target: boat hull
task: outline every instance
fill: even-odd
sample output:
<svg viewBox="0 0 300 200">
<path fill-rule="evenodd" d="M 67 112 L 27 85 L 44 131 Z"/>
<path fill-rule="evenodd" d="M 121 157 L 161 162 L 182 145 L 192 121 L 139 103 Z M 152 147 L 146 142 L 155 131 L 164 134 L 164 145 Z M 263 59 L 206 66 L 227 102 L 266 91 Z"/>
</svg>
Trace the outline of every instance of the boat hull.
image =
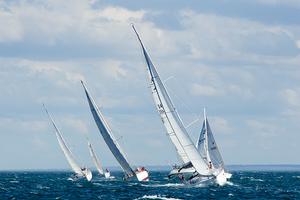
<svg viewBox="0 0 300 200">
<path fill-rule="evenodd" d="M 141 168 L 137 168 L 135 172 L 136 176 L 139 182 L 140 181 L 149 181 L 149 174 L 147 170 L 143 167 Z"/>
</svg>

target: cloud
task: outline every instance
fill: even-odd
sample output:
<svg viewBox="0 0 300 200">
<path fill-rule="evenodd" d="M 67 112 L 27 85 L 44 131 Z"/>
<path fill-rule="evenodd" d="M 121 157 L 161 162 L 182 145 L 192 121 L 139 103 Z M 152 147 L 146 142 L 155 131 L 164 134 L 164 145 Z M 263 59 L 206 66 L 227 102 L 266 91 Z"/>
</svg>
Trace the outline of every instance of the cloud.
<svg viewBox="0 0 300 200">
<path fill-rule="evenodd" d="M 82 46 L 93 46 L 101 44 L 105 45 L 110 39 L 120 43 L 124 37 L 119 33 L 124 32 L 127 36 L 130 29 L 129 26 L 131 22 L 140 22 L 143 18 L 146 12 L 142 10 L 135 11 L 129 10 L 125 8 L 108 6 L 106 7 L 96 8 L 92 2 L 79 0 L 73 1 L 68 0 L 63 2 L 55 0 L 48 0 L 43 2 L 35 1 L 15 1 L 2 3 L 1 7 L 6 9 L 0 9 L 0 25 L 2 29 L 0 33 L 0 42 L 18 42 L 28 46 L 33 49 L 43 45 L 46 48 L 77 45 Z M 128 26 L 128 31 L 123 31 L 125 26 Z"/>
<path fill-rule="evenodd" d="M 277 6 L 283 6 L 296 7 L 300 7 L 300 2 L 297 0 L 256 0 L 256 2 L 263 4 Z"/>
<path fill-rule="evenodd" d="M 299 53 L 295 45 L 295 36 L 292 30 L 286 27 L 282 27 L 267 25 L 253 21 L 244 19 L 240 19 L 210 14 L 197 13 L 191 10 L 185 10 L 181 12 L 182 18 L 181 22 L 184 28 L 186 42 L 189 44 L 191 52 L 191 57 L 196 59 L 223 60 L 229 59 L 232 60 L 243 60 L 245 59 L 254 61 L 257 56 L 263 57 L 270 56 L 293 56 Z"/>
<path fill-rule="evenodd" d="M 68 116 L 63 118 L 61 123 L 65 124 L 65 125 L 70 127 L 74 130 L 83 134 L 87 134 L 88 132 L 88 128 L 85 122 L 81 119 L 75 118 L 71 116 Z"/>
<path fill-rule="evenodd" d="M 221 117 L 213 117 L 209 118 L 211 119 L 210 125 L 213 130 L 212 131 L 216 133 L 229 133 L 233 130 L 232 129 L 229 123 L 225 118 Z"/>
<path fill-rule="evenodd" d="M 29 137 L 33 134 L 44 134 L 47 129 L 48 125 L 45 121 L 42 120 L 25 118 L 26 119 L 17 118 L 5 117 L 1 117 L 0 120 L 0 126 L 1 130 L 5 130 L 7 131 L 3 131 L 2 134 L 23 134 L 28 136 Z"/>
<path fill-rule="evenodd" d="M 222 94 L 222 91 L 219 90 L 219 91 L 215 88 L 211 86 L 207 85 L 193 84 L 191 89 L 191 93 L 194 95 L 205 96 L 218 96 Z"/>
<path fill-rule="evenodd" d="M 142 20 L 146 12 L 142 10 L 138 11 L 131 11 L 127 9 L 120 7 L 106 7 L 97 15 L 100 17 L 102 17 L 111 21 L 120 22 L 126 22 L 140 20 L 138 21 Z"/>
<path fill-rule="evenodd" d="M 287 102 L 289 106 L 296 107 L 300 107 L 300 93 L 297 91 L 293 89 L 286 89 L 281 92 L 281 97 Z"/>
</svg>

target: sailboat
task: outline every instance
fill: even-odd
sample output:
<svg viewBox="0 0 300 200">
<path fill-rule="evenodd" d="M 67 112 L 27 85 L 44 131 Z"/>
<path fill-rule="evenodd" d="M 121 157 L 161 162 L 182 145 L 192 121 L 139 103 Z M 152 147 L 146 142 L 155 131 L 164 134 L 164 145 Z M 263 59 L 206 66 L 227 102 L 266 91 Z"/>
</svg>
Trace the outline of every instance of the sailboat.
<svg viewBox="0 0 300 200">
<path fill-rule="evenodd" d="M 97 156 L 93 148 L 91 143 L 88 140 L 88 146 L 90 154 L 96 167 L 96 168 L 100 175 L 106 176 L 104 177 L 107 178 L 111 178 L 110 172 L 106 169 L 107 170 L 104 170 L 100 162 L 100 161 Z"/>
<path fill-rule="evenodd" d="M 147 170 L 143 167 L 138 167 L 137 169 L 133 170 L 121 148 L 117 141 L 112 133 L 112 131 L 94 100 L 91 96 L 83 81 L 81 81 L 83 87 L 88 101 L 88 103 L 94 119 L 99 130 L 105 142 L 123 170 L 125 175 L 124 178 L 126 180 L 131 177 L 135 176 L 138 180 L 139 181 L 148 181 L 149 179 L 149 174 Z"/>
<path fill-rule="evenodd" d="M 173 103 L 160 77 L 147 52 L 143 44 L 141 39 L 133 24 L 132 27 L 136 35 L 141 46 L 144 57 L 146 62 L 148 75 L 151 91 L 156 108 L 159 114 L 167 132 L 167 134 L 174 145 L 178 155 L 182 162 L 182 164 L 174 169 L 173 174 L 180 175 L 186 174 L 180 171 L 184 170 L 188 170 L 191 174 L 188 178 L 183 176 L 179 177 L 185 182 L 196 182 L 211 179 L 215 179 L 220 180 L 219 184 L 223 184 L 224 179 L 222 174 L 214 174 L 198 151 L 195 145 L 191 139 Z M 218 178 L 216 177 L 221 176 Z"/>
<path fill-rule="evenodd" d="M 225 172 L 224 162 L 215 140 L 211 129 L 207 118 L 205 108 L 204 110 L 204 119 L 201 131 L 199 137 L 197 141 L 196 146 L 200 154 L 208 165 L 211 170 L 214 171 L 214 174 L 224 174 L 224 177 L 226 177 L 226 179 L 230 179 L 232 175 L 231 173 Z"/>
<path fill-rule="evenodd" d="M 56 135 L 59 145 L 61 148 L 72 170 L 75 172 L 77 178 L 78 177 L 84 177 L 89 181 L 91 181 L 92 177 L 92 172 L 88 169 L 84 167 L 80 167 L 78 163 L 76 161 L 72 153 L 68 147 L 60 131 L 56 125 L 52 117 L 46 108 L 44 104 L 43 107 L 44 107 L 46 114 L 47 112 L 48 117 L 52 124 L 55 130 Z"/>
</svg>

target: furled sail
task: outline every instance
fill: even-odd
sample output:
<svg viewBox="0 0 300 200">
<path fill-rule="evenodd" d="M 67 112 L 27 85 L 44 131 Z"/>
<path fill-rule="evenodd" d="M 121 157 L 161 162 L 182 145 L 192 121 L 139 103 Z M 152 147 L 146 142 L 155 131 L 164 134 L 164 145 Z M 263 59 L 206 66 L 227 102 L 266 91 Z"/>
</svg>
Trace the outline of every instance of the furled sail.
<svg viewBox="0 0 300 200">
<path fill-rule="evenodd" d="M 88 142 L 89 151 L 95 165 L 97 170 L 98 170 L 99 174 L 104 175 L 104 171 L 100 162 L 100 161 L 94 151 L 92 146 L 90 142 Z"/>
<path fill-rule="evenodd" d="M 211 175 L 211 174 L 206 163 L 200 155 L 191 139 L 190 138 L 169 96 L 167 91 L 156 70 L 148 55 L 140 38 L 134 26 L 132 26 L 136 34 L 142 48 L 143 54 L 146 61 L 150 82 L 152 93 L 156 107 L 159 113 L 163 123 L 171 140 L 176 148 L 177 151 L 183 162 L 186 163 L 190 161 L 196 170 L 200 175 Z"/>
<path fill-rule="evenodd" d="M 196 145 L 200 154 L 204 158 L 207 163 L 211 162 L 213 169 L 223 169 L 224 167 L 224 163 L 221 155 L 218 148 L 215 140 L 205 113 L 205 110 L 204 113 L 204 120 L 201 132 L 200 131 L 200 135 Z"/>
<path fill-rule="evenodd" d="M 135 174 L 133 170 L 129 164 L 126 158 L 117 141 L 114 137 L 110 128 L 104 118 L 98 107 L 93 99 L 90 95 L 89 92 L 83 82 L 81 81 L 82 84 L 85 91 L 85 92 L 89 105 L 91 111 L 94 119 L 99 130 L 104 140 L 108 146 L 110 150 L 122 168 L 126 176 L 130 177 L 134 175 Z"/>
<path fill-rule="evenodd" d="M 75 159 L 72 153 L 66 144 L 63 137 L 62 136 L 60 131 L 56 125 L 52 117 L 44 105 L 44 108 L 49 118 L 50 119 L 55 130 L 56 136 L 60 146 L 67 160 L 73 171 L 77 174 L 81 176 L 85 175 L 84 174 L 81 169 L 80 167 L 75 160 Z"/>
</svg>

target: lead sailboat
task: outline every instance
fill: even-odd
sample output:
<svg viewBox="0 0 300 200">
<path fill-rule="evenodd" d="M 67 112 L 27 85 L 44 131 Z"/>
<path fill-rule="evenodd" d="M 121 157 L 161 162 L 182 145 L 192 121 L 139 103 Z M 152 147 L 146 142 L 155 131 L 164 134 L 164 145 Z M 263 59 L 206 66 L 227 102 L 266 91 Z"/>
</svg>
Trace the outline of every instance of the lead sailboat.
<svg viewBox="0 0 300 200">
<path fill-rule="evenodd" d="M 136 35 L 141 46 L 142 50 L 147 66 L 148 76 L 150 81 L 150 85 L 151 91 L 156 108 L 167 131 L 167 134 L 171 140 L 174 145 L 177 152 L 183 164 L 172 171 L 171 174 L 182 175 L 182 170 L 186 170 L 193 175 L 188 178 L 182 176 L 182 179 L 186 182 L 191 182 L 194 180 L 199 180 L 199 177 L 207 179 L 214 178 L 219 175 L 213 174 L 213 171 L 209 168 L 207 164 L 198 151 L 190 137 L 179 115 L 176 110 L 174 105 L 162 81 L 145 48 L 138 33 L 133 24 L 132 27 Z"/>
<path fill-rule="evenodd" d="M 88 103 L 94 119 L 99 130 L 104 140 L 112 153 L 120 165 L 123 170 L 125 175 L 124 179 L 128 180 L 127 179 L 134 176 L 140 181 L 148 181 L 149 179 L 149 175 L 147 170 L 143 167 L 139 167 L 135 170 L 131 167 L 120 146 L 114 136 L 109 126 L 97 105 L 96 104 L 94 100 L 91 96 L 88 90 L 83 82 L 81 81 L 83 87 L 88 101 Z"/>
<path fill-rule="evenodd" d="M 224 162 L 215 140 L 211 129 L 207 118 L 205 108 L 204 111 L 204 119 L 201 131 L 199 137 L 197 141 L 196 146 L 200 154 L 214 174 L 223 174 L 223 176 L 220 176 L 219 179 L 223 178 L 230 179 L 232 175 L 230 173 L 226 172 L 225 171 Z M 223 180 L 218 180 L 219 182 L 223 182 Z"/>
<path fill-rule="evenodd" d="M 68 147 L 60 131 L 56 125 L 52 117 L 46 108 L 44 104 L 43 106 L 55 130 L 56 135 L 59 145 L 63 152 L 70 166 L 75 173 L 77 177 L 85 177 L 89 182 L 92 178 L 92 173 L 89 169 L 85 168 L 86 167 L 81 168 L 76 161 L 71 151 Z"/>
</svg>

